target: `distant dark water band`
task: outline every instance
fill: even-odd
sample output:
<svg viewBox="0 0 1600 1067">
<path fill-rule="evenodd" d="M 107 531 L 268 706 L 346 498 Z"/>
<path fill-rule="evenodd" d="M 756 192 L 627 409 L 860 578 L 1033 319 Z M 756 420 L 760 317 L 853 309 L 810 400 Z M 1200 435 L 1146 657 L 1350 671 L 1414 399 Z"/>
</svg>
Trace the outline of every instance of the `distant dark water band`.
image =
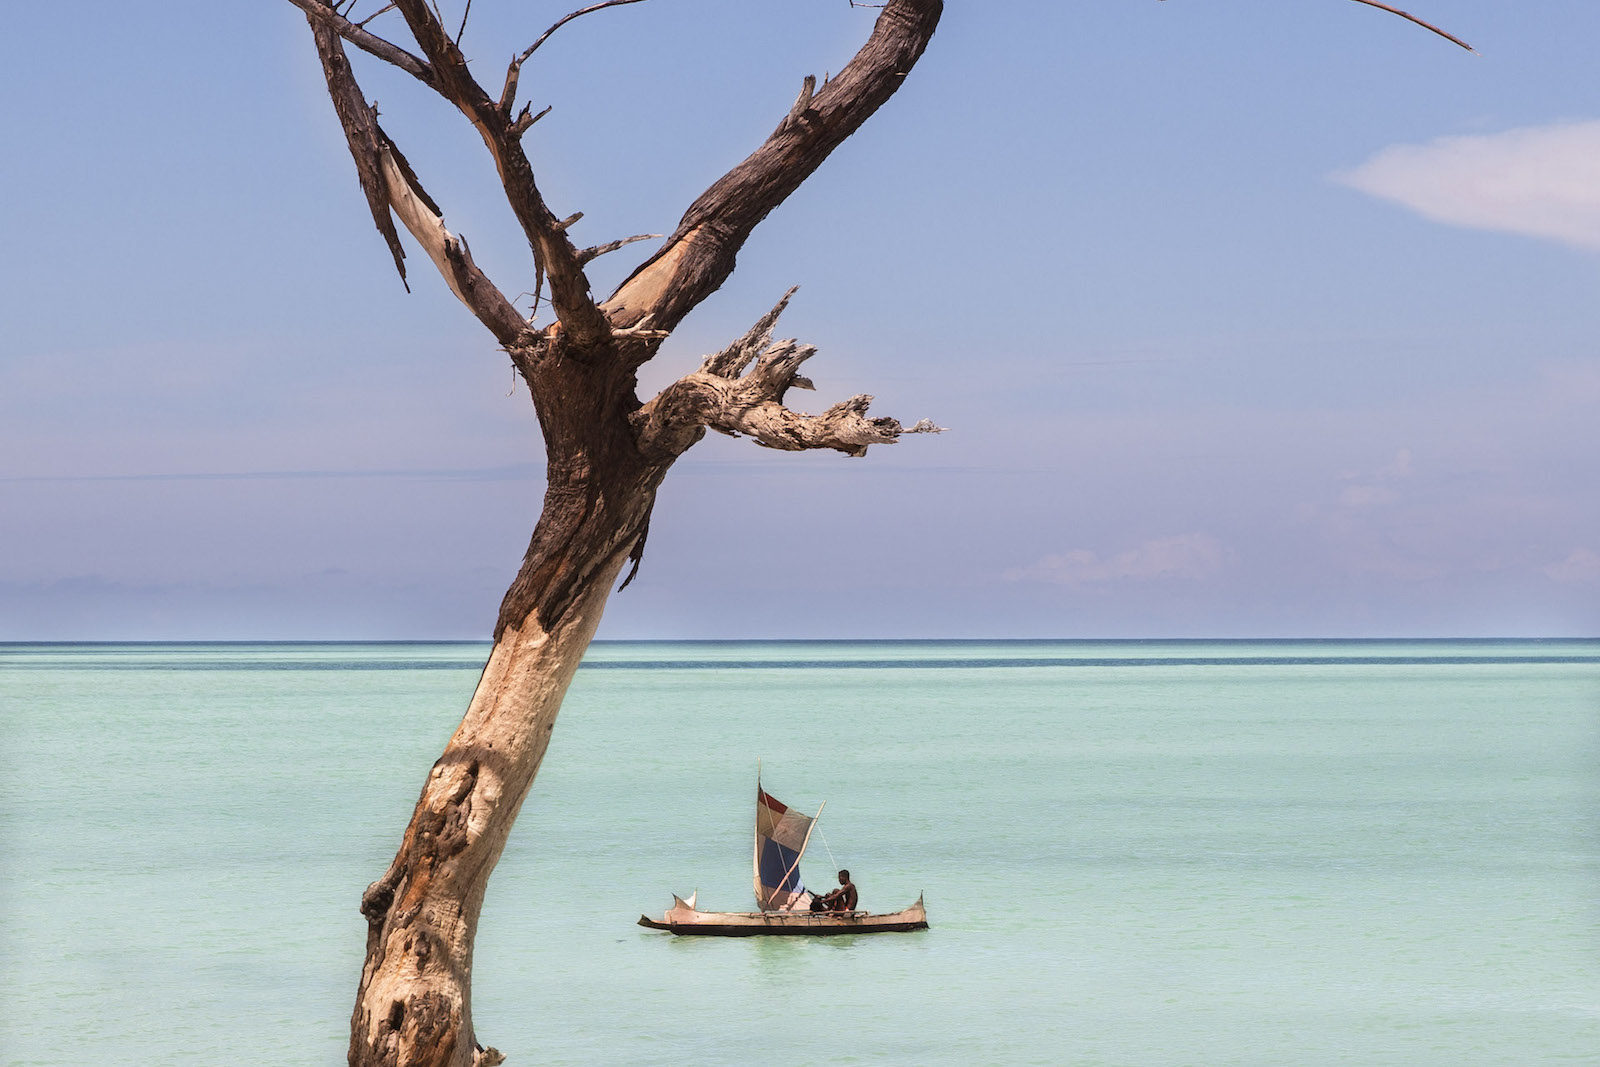
<svg viewBox="0 0 1600 1067">
<path fill-rule="evenodd" d="M 831 669 L 964 669 L 1070 667 L 1256 666 L 1522 664 L 1600 663 L 1600 655 L 1530 655 L 1526 656 L 1344 656 L 1310 657 L 1245 656 L 1237 657 L 1022 657 L 887 659 L 696 661 L 669 661 L 643 660 L 584 662 L 583 669 Z"/>
<path fill-rule="evenodd" d="M 1289 667 L 1354 666 L 1474 666 L 1600 664 L 1600 655 L 1537 654 L 1529 655 L 1140 657 L 986 657 L 956 658 L 683 660 L 669 659 L 596 660 L 583 662 L 581 670 L 622 671 L 797 670 L 978 670 L 1010 668 Z M 0 652 L 0 671 L 23 670 L 64 671 L 480 671 L 484 661 L 477 659 L 349 659 L 259 660 L 198 655 L 192 658 L 150 659 L 97 659 L 77 653 L 13 662 Z"/>
</svg>

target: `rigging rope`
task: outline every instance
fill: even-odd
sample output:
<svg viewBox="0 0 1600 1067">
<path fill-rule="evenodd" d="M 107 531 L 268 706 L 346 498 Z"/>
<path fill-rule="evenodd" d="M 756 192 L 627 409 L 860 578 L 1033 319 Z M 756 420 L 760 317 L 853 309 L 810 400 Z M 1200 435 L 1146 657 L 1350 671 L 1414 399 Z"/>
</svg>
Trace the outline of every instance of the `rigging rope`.
<svg viewBox="0 0 1600 1067">
<path fill-rule="evenodd" d="M 830 861 L 833 865 L 833 870 L 836 871 L 842 869 L 834 857 L 828 844 L 825 836 L 820 830 L 816 830 L 816 834 L 821 840 L 830 857 Z"/>
</svg>

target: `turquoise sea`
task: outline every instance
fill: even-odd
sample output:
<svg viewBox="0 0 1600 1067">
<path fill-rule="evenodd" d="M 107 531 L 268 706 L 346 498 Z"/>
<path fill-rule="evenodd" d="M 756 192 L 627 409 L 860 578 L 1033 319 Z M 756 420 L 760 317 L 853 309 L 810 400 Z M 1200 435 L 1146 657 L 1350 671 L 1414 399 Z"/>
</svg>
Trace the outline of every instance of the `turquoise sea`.
<svg viewBox="0 0 1600 1067">
<path fill-rule="evenodd" d="M 1600 1062 L 1600 641 L 616 643 L 596 645 L 578 674 L 547 759 L 492 884 L 478 943 L 474 998 L 478 1035 L 520 1064 L 1531 1064 Z M 7 1064 L 341 1064 L 364 935 L 357 898 L 388 862 L 426 772 L 464 708 L 488 649 L 484 644 L 0 645 L 0 1004 L 0 1060 Z M 766 789 L 805 811 L 827 802 L 803 870 L 814 887 L 848 865 L 872 910 L 897 910 L 925 892 L 932 928 L 924 933 L 836 939 L 679 939 L 634 924 L 696 888 L 702 906 L 739 911 L 751 905 L 751 827 L 758 760 Z"/>
</svg>

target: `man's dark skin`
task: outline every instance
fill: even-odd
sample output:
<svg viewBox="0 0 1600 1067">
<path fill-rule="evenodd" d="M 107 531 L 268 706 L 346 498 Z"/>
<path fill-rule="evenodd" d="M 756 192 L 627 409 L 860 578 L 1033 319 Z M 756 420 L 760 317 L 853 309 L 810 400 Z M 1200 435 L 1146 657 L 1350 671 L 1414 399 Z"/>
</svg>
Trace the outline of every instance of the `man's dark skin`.
<svg viewBox="0 0 1600 1067">
<path fill-rule="evenodd" d="M 831 891 L 814 903 L 813 910 L 846 912 L 856 910 L 858 901 L 858 891 L 850 879 L 849 871 L 841 869 L 838 873 L 839 888 Z"/>
</svg>

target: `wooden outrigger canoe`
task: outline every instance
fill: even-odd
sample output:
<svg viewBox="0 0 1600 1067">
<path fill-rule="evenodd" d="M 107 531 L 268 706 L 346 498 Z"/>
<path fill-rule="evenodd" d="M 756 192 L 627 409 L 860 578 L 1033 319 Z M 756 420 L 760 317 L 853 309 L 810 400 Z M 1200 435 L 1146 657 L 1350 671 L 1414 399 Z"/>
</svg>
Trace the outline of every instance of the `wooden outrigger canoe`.
<svg viewBox="0 0 1600 1067">
<path fill-rule="evenodd" d="M 686 900 L 674 894 L 673 905 L 660 920 L 641 915 L 639 925 L 680 935 L 727 936 L 782 935 L 816 936 L 912 931 L 928 928 L 925 906 L 921 895 L 912 906 L 894 913 L 873 914 L 865 911 L 810 911 L 813 895 L 802 886 L 798 866 L 808 844 L 815 818 L 786 806 L 761 788 L 758 774 L 753 864 L 753 884 L 758 912 L 709 912 L 697 910 L 695 892 Z"/>
<path fill-rule="evenodd" d="M 929 928 L 922 897 L 911 906 L 899 912 L 874 914 L 862 911 L 840 912 L 812 912 L 804 910 L 741 912 L 701 912 L 692 903 L 674 895 L 674 904 L 659 921 L 642 915 L 638 924 L 648 928 L 668 931 L 676 935 L 731 936 L 781 935 L 798 936 L 840 935 L 911 931 Z"/>
</svg>

